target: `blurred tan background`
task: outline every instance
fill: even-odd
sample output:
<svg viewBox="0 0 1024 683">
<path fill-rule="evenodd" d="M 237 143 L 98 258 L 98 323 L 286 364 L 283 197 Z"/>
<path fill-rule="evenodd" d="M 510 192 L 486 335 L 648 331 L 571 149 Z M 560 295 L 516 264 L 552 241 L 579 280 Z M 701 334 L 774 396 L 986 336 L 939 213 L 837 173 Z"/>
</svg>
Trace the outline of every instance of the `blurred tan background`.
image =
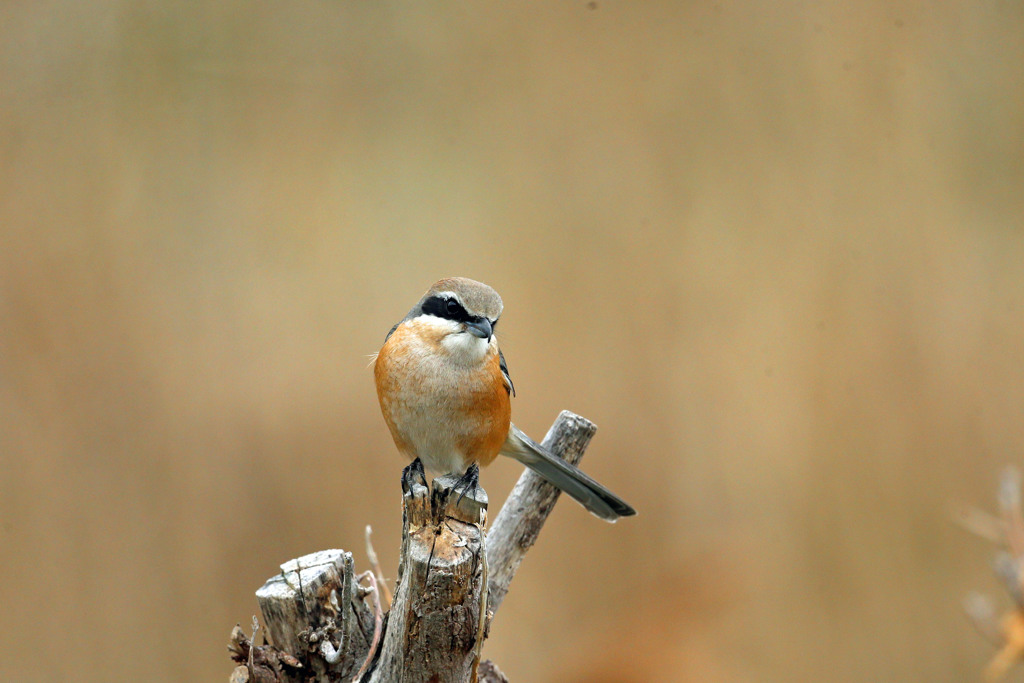
<svg viewBox="0 0 1024 683">
<path fill-rule="evenodd" d="M 491 283 L 506 299 L 501 338 L 518 391 L 515 421 L 538 439 L 563 407 L 590 417 L 601 427 L 583 465 L 640 509 L 639 517 L 608 526 L 563 500 L 518 575 L 485 650 L 516 681 L 975 681 L 992 650 L 962 617 L 960 599 L 975 588 L 998 596 L 989 547 L 950 523 L 951 502 L 993 507 L 998 471 L 1024 456 L 1024 8 L 1019 2 L 672 3 L 366 3 L 327 1 L 185 3 L 43 0 L 0 8 L 0 509 L 2 681 L 226 680 L 228 631 L 257 611 L 253 591 L 288 558 L 325 547 L 351 548 L 365 568 L 361 529 L 372 523 L 384 566 L 394 574 L 399 526 L 399 458 L 378 412 L 367 358 L 434 279 L 458 273 Z M 504 460 L 483 473 L 492 500 L 503 501 L 520 468 Z"/>
</svg>

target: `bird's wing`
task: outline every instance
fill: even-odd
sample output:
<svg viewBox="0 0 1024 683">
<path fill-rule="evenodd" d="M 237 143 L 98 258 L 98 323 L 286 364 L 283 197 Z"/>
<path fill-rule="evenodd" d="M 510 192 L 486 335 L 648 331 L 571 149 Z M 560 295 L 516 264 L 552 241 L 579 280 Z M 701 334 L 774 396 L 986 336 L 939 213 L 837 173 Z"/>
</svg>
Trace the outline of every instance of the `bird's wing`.
<svg viewBox="0 0 1024 683">
<path fill-rule="evenodd" d="M 506 387 L 506 389 L 514 398 L 515 394 L 514 385 L 509 374 L 506 361 L 500 349 L 499 350 L 499 360 L 500 368 L 502 372 Z"/>
</svg>

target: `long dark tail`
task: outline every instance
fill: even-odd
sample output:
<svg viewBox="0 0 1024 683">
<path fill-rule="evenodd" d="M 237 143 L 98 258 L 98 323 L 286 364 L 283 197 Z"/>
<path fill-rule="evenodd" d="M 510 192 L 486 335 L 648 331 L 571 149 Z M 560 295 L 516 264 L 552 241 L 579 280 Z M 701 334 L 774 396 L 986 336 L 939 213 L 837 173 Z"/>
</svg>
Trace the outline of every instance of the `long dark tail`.
<svg viewBox="0 0 1024 683">
<path fill-rule="evenodd" d="M 579 469 L 549 452 L 512 424 L 508 438 L 500 453 L 514 458 L 534 471 L 553 485 L 573 498 L 595 515 L 609 522 L 614 522 L 620 517 L 635 515 L 637 511 L 612 492 Z"/>
</svg>

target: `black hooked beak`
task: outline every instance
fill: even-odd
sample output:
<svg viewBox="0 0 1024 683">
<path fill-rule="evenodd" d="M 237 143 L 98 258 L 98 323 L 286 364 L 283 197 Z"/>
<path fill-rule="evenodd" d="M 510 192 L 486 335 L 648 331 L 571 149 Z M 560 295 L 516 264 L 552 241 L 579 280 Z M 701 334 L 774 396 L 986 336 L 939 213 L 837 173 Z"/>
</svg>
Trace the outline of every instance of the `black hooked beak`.
<svg viewBox="0 0 1024 683">
<path fill-rule="evenodd" d="M 493 333 L 492 326 L 489 320 L 481 317 L 467 322 L 465 324 L 469 332 L 478 338 L 485 339 L 489 341 Z"/>
</svg>

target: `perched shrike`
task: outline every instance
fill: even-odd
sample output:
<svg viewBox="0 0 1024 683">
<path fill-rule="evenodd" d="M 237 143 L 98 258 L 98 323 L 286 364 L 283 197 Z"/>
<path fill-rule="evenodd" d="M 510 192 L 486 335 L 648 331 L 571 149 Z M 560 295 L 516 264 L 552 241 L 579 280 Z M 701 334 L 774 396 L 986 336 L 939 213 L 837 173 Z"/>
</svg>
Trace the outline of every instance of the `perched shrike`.
<svg viewBox="0 0 1024 683">
<path fill-rule="evenodd" d="M 475 481 L 478 466 L 486 466 L 500 454 L 515 458 L 586 507 L 593 514 L 608 521 L 636 514 L 632 507 L 577 468 L 544 449 L 511 423 L 511 400 L 515 390 L 494 332 L 503 309 L 502 299 L 492 287 L 466 278 L 454 277 L 437 281 L 388 335 L 375 361 L 374 373 L 381 410 L 398 449 L 414 462 L 410 467 L 463 476 Z"/>
</svg>

